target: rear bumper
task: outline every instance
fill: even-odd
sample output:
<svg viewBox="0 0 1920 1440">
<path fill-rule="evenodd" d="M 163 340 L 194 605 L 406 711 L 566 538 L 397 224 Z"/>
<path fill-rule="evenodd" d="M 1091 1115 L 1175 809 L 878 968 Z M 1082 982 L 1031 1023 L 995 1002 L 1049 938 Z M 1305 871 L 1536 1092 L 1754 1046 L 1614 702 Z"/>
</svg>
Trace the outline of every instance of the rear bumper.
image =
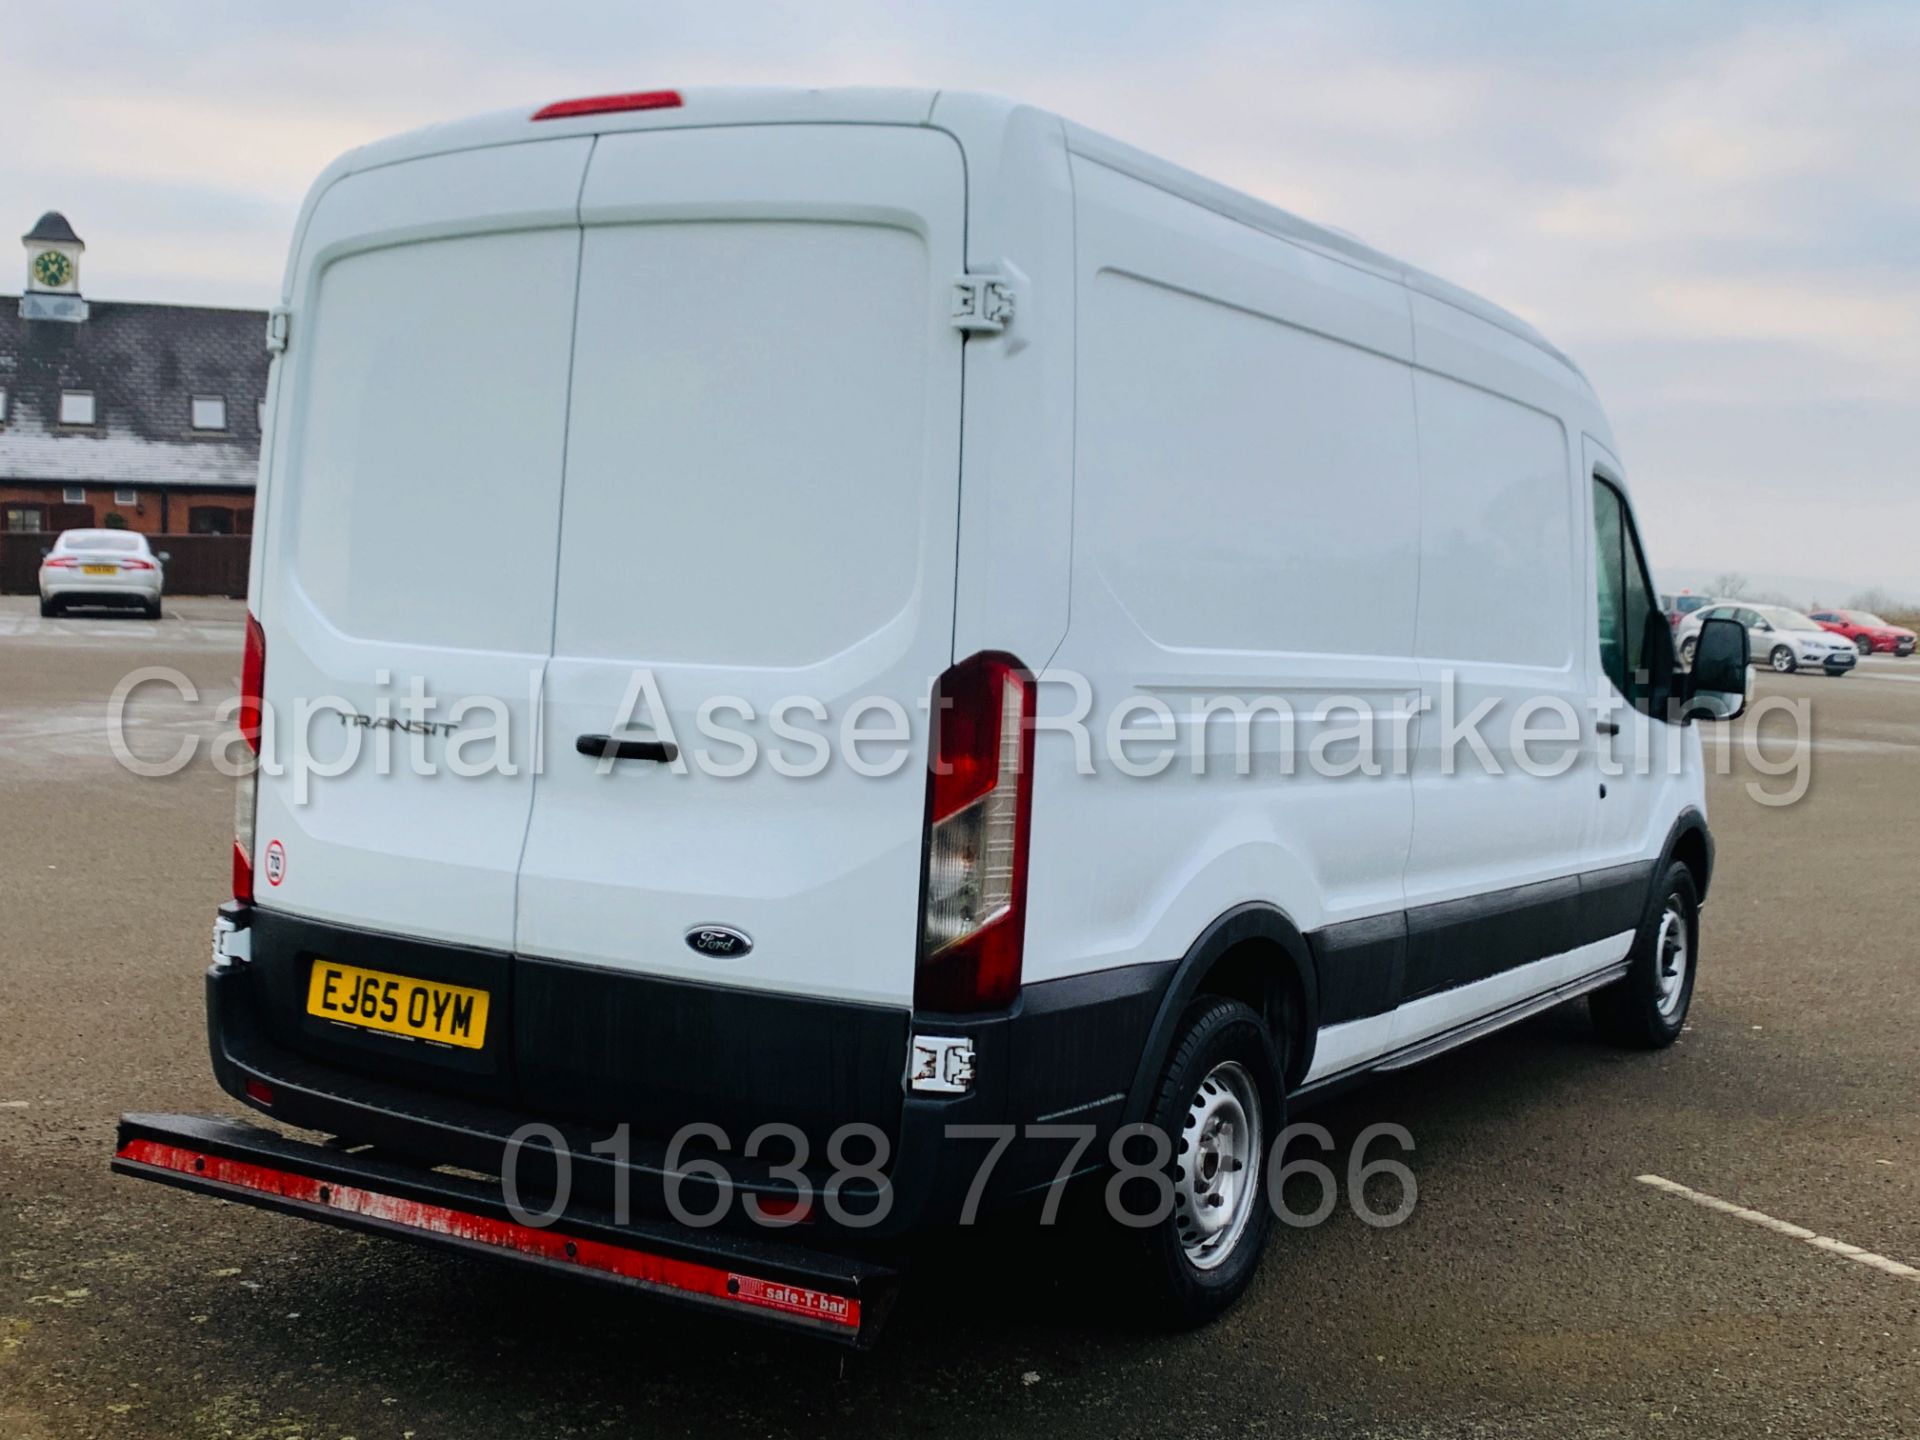
<svg viewBox="0 0 1920 1440">
<path fill-rule="evenodd" d="M 817 1044 L 858 1048 L 874 1016 L 824 1002 L 824 1015 L 780 1006 L 738 1009 L 739 994 L 603 972 L 570 970 L 566 985 L 603 984 L 575 997 L 572 1009 L 593 1008 L 628 1045 L 623 1070 L 612 1046 L 585 1057 L 581 1037 L 546 1014 L 556 994 L 524 961 L 503 962 L 490 983 L 514 994 L 503 1013 L 518 1038 L 479 1069 L 437 1068 L 355 1036 L 315 1036 L 298 1013 L 310 948 L 323 944 L 331 957 L 432 977 L 430 958 L 403 939 L 358 935 L 359 950 L 350 932 L 310 926 L 290 941 L 286 918 L 228 907 L 227 958 L 218 956 L 206 979 L 209 1046 L 215 1075 L 228 1094 L 286 1124 L 489 1176 L 501 1175 L 511 1138 L 531 1124 L 559 1135 L 572 1193 L 588 1204 L 610 1205 L 622 1193 L 634 1214 L 667 1216 L 670 1175 L 683 1212 L 723 1211 L 717 1230 L 736 1229 L 778 1245 L 785 1236 L 861 1250 L 955 1220 L 996 1142 L 992 1135 L 955 1136 L 952 1128 L 1070 1121 L 1095 1127 L 1088 1169 L 1102 1160 L 1172 966 L 1147 966 L 1030 986 L 1012 1012 L 968 1017 L 896 1016 L 883 1093 L 858 1081 L 860 1070 L 826 1056 L 808 1066 L 776 1036 L 725 1033 L 730 1027 L 813 1025 Z M 909 1040 L 916 1032 L 972 1040 L 975 1081 L 963 1095 L 915 1094 L 904 1081 Z M 748 1197 L 779 1209 L 807 1197 L 780 1167 L 794 1155 L 788 1140 L 771 1140 L 756 1159 L 742 1153 L 755 1128 L 775 1119 L 807 1136 L 806 1180 L 814 1202 L 807 1224 L 770 1231 L 747 1213 Z M 995 1162 L 982 1195 L 985 1209 L 1005 1204 L 1052 1181 L 1066 1145 L 1007 1149 Z M 871 1141 L 853 1137 L 831 1152 L 834 1117 L 870 1124 L 885 1137 L 884 1188 L 850 1173 L 838 1180 L 828 1154 L 838 1153 L 849 1170 L 873 1154 Z M 685 1150 L 719 1165 L 725 1183 L 668 1165 L 672 1136 L 692 1123 L 713 1125 L 727 1138 L 725 1148 Z M 519 1147 L 516 1171 L 521 1194 L 552 1193 L 556 1180 L 550 1138 Z M 743 1086 L 728 1069 L 735 1046 L 776 1056 Z M 820 1202 L 831 1185 L 850 1222 Z M 625 1126 L 618 1152 L 607 1147 Z"/>
<path fill-rule="evenodd" d="M 838 1254 L 613 1215 L 573 1204 L 554 1224 L 529 1224 L 506 1203 L 497 1184 L 293 1140 L 248 1124 L 195 1117 L 128 1115 L 120 1123 L 113 1168 L 116 1173 L 325 1223 L 594 1281 L 810 1333 L 847 1345 L 869 1345 L 893 1300 L 899 1278 L 892 1268 Z"/>
<path fill-rule="evenodd" d="M 64 600 L 85 604 L 112 605 L 137 605 L 150 603 L 162 596 L 162 584 L 158 578 L 136 583 L 127 580 L 117 581 L 101 577 L 80 580 L 49 582 L 43 579 L 40 585 L 41 598 L 48 600 Z"/>
</svg>

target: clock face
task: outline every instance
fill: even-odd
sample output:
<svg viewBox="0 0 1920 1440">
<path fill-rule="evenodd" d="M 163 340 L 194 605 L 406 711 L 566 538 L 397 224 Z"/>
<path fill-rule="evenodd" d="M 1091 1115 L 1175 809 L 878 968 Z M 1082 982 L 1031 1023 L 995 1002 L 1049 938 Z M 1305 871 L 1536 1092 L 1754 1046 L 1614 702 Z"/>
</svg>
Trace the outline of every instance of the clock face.
<svg viewBox="0 0 1920 1440">
<path fill-rule="evenodd" d="M 67 256 L 57 251 L 49 250 L 41 253 L 34 258 L 31 266 L 34 277 L 43 285 L 56 288 L 67 284 L 73 273 L 72 263 Z"/>
</svg>

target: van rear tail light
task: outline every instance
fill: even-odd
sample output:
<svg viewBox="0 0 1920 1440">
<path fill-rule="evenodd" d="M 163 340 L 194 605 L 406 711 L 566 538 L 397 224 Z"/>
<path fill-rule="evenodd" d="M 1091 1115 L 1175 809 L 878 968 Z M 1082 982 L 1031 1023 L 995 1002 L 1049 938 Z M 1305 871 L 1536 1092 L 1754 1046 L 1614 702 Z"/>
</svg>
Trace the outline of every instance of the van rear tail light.
<svg viewBox="0 0 1920 1440">
<path fill-rule="evenodd" d="M 235 799 L 235 834 L 232 859 L 232 891 L 234 899 L 250 904 L 253 897 L 252 859 L 255 849 L 255 814 L 257 799 L 257 756 L 237 780 Z"/>
<path fill-rule="evenodd" d="M 925 848 L 921 945 L 914 992 L 917 1010 L 953 1013 L 1005 1008 L 1017 996 L 1021 985 L 1036 690 L 1031 674 L 1009 655 L 981 654 L 950 668 L 935 685 Z"/>
<path fill-rule="evenodd" d="M 535 112 L 530 119 L 537 121 L 600 114 L 682 107 L 683 102 L 680 92 L 672 90 L 657 90 L 588 97 L 552 103 Z"/>
<path fill-rule="evenodd" d="M 264 632 L 256 617 L 249 613 L 246 622 L 238 724 L 242 737 L 255 754 L 259 754 L 265 657 Z"/>
<path fill-rule="evenodd" d="M 238 778 L 235 805 L 235 835 L 232 862 L 233 898 L 250 904 L 253 898 L 253 856 L 255 852 L 255 826 L 258 758 L 261 744 L 265 655 L 265 636 L 257 618 L 249 613 L 246 624 L 238 724 L 242 739 L 252 753 L 244 773 Z"/>
</svg>

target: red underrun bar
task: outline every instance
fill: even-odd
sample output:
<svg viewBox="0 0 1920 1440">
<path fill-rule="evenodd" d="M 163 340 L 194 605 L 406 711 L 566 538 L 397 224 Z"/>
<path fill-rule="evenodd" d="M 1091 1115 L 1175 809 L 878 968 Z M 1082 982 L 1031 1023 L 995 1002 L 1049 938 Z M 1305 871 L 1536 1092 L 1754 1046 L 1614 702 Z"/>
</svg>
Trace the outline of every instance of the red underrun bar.
<svg viewBox="0 0 1920 1440">
<path fill-rule="evenodd" d="M 806 1318 L 857 1332 L 860 1325 L 860 1300 L 688 1261 L 678 1260 L 549 1229 L 537 1229 L 486 1216 L 423 1203 L 143 1139 L 132 1139 L 118 1150 L 119 1159 L 230 1186 L 629 1279 L 651 1286 Z"/>
</svg>

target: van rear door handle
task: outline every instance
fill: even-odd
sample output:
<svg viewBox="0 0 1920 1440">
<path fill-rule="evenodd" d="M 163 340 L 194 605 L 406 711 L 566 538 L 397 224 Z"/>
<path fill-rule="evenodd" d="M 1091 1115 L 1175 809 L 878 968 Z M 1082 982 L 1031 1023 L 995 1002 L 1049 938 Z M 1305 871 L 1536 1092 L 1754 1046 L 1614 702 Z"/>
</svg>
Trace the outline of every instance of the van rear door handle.
<svg viewBox="0 0 1920 1440">
<path fill-rule="evenodd" d="M 635 740 L 619 739 L 605 734 L 583 734 L 576 738 L 576 752 L 595 758 L 644 760 L 660 763 L 671 763 L 678 759 L 678 749 L 674 744 L 653 740 Z"/>
<path fill-rule="evenodd" d="M 1618 723 L 1610 721 L 1599 721 L 1596 725 L 1597 732 L 1602 735 L 1611 736 L 1617 736 L 1620 732 L 1620 727 Z"/>
</svg>

